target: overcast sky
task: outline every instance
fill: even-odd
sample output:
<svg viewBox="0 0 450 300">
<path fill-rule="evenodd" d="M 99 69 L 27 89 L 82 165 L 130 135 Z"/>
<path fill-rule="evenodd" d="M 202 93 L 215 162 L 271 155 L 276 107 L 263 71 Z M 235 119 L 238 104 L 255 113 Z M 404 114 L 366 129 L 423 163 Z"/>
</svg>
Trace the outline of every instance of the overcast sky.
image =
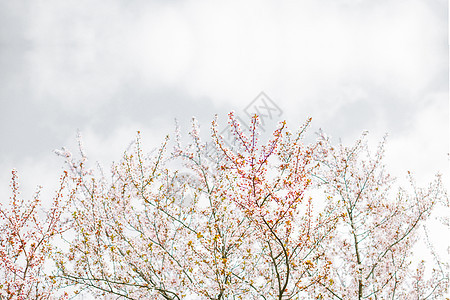
<svg viewBox="0 0 450 300">
<path fill-rule="evenodd" d="M 174 118 L 178 118 L 182 126 L 188 126 L 191 117 L 196 116 L 205 132 L 209 132 L 209 125 L 215 113 L 219 114 L 219 121 L 224 123 L 226 114 L 232 110 L 245 118 L 244 110 L 262 90 L 282 111 L 281 119 L 287 119 L 290 129 L 300 125 L 310 115 L 313 119 L 311 134 L 320 127 L 336 141 L 340 138 L 346 143 L 351 143 L 365 130 L 369 131 L 371 140 L 376 143 L 385 133 L 389 133 L 387 160 L 396 176 L 404 176 L 407 169 L 415 172 L 419 180 L 430 181 L 434 173 L 441 171 L 448 177 L 449 130 L 448 75 L 448 9 L 446 0 L 387 0 L 215 1 L 46 0 L 0 0 L 0 195 L 7 195 L 11 168 L 18 168 L 26 189 L 32 190 L 37 185 L 51 186 L 64 164 L 51 150 L 65 145 L 74 150 L 77 128 L 83 133 L 87 152 L 93 159 L 107 161 L 116 160 L 134 137 L 136 130 L 141 130 L 147 145 L 158 145 L 165 134 L 173 132 Z"/>
</svg>

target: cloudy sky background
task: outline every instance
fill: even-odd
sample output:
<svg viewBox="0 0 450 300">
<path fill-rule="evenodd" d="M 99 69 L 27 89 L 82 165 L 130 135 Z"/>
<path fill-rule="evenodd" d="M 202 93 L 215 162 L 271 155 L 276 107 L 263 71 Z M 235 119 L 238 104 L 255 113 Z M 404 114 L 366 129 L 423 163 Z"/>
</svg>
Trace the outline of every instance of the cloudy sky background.
<svg viewBox="0 0 450 300">
<path fill-rule="evenodd" d="M 232 110 L 244 117 L 243 109 L 263 90 L 283 111 L 282 119 L 286 119 L 290 128 L 299 127 L 310 115 L 313 119 L 311 135 L 320 127 L 337 142 L 341 138 L 344 143 L 351 143 L 366 129 L 374 145 L 388 132 L 387 162 L 393 174 L 403 179 L 410 169 L 421 183 L 429 182 L 437 171 L 444 173 L 447 184 L 449 175 L 448 30 L 448 9 L 446 0 L 388 0 L 240 1 L 182 1 L 72 0 L 64 1 L 0 0 L 0 196 L 8 198 L 10 171 L 13 167 L 19 170 L 26 197 L 40 183 L 50 195 L 64 162 L 51 151 L 64 145 L 76 151 L 76 133 L 79 128 L 83 135 L 87 153 L 93 159 L 107 163 L 118 159 L 138 130 L 142 131 L 145 143 L 150 147 L 158 145 L 166 134 L 173 132 L 175 117 L 186 131 L 191 116 L 196 116 L 207 136 L 213 115 L 219 113 L 219 122 L 224 123 L 226 114 Z"/>
</svg>

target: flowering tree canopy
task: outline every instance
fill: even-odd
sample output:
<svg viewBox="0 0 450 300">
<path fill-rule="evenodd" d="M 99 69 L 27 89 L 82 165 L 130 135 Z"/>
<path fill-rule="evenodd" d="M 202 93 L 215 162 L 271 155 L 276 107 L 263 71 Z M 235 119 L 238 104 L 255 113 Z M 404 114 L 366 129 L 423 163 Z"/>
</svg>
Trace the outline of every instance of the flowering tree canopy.
<svg viewBox="0 0 450 300">
<path fill-rule="evenodd" d="M 59 189 L 49 208 L 46 212 L 38 211 L 41 207 L 40 192 L 40 186 L 32 199 L 28 200 L 21 198 L 18 179 L 17 171 L 13 169 L 11 183 L 12 195 L 9 202 L 5 205 L 0 202 L 0 299 L 50 299 L 57 284 L 55 278 L 45 271 L 45 264 L 49 262 L 49 256 L 53 250 L 52 242 L 56 236 L 68 229 L 62 217 L 68 200 L 73 196 L 66 188 L 68 176 L 67 172 L 61 177 Z"/>
<path fill-rule="evenodd" d="M 38 299 L 50 296 L 51 291 L 38 280 L 39 276 L 62 288 L 72 286 L 71 293 L 88 293 L 104 299 L 394 299 L 441 299 L 447 291 L 448 265 L 436 259 L 436 266 L 412 265 L 413 256 L 412 249 L 418 237 L 420 225 L 426 221 L 436 203 L 447 201 L 439 177 L 426 189 L 417 188 L 412 180 L 412 192 L 402 189 L 394 191 L 391 178 L 383 165 L 384 141 L 375 154 L 371 156 L 365 135 L 353 146 L 333 145 L 322 133 L 314 143 L 304 144 L 303 137 L 310 119 L 296 132 L 289 131 L 284 121 L 265 144 L 259 139 L 258 116 L 252 118 L 249 130 L 243 130 L 234 116 L 229 114 L 229 127 L 234 136 L 232 146 L 218 133 L 216 120 L 212 125 L 212 139 L 208 144 L 202 141 L 195 120 L 190 132 L 191 142 L 183 146 L 177 132 L 173 148 L 168 136 L 156 153 L 144 154 L 139 133 L 134 148 L 126 152 L 119 163 L 113 164 L 109 173 L 90 169 L 83 148 L 79 160 L 64 149 L 58 153 L 65 157 L 68 168 L 60 185 L 70 191 L 55 198 L 55 209 L 49 211 L 45 229 L 34 216 L 24 236 L 17 222 L 28 222 L 38 198 L 29 203 L 18 204 L 14 176 L 11 208 L 1 210 L 3 219 L 0 251 L 6 276 L 2 280 L 2 297 L 22 299 L 32 289 Z M 59 200 L 63 195 L 69 205 L 70 219 L 63 224 L 60 217 Z M 43 262 L 50 253 L 56 268 L 43 274 Z M 59 234 L 65 242 L 62 247 L 51 247 L 50 237 Z M 36 272 L 27 273 L 27 265 L 36 268 Z M 21 279 L 12 285 L 11 276 Z M 43 249 L 37 254 L 33 254 L 36 248 Z"/>
</svg>

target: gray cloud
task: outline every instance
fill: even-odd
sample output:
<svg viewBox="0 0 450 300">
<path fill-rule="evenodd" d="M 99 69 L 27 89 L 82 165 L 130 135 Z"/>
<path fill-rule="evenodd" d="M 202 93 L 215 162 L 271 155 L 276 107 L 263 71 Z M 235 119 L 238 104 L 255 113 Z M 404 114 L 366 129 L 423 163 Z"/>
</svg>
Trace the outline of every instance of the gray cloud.
<svg viewBox="0 0 450 300">
<path fill-rule="evenodd" d="M 263 89 L 285 111 L 282 117 L 293 123 L 302 124 L 308 115 L 313 116 L 315 129 L 322 127 L 333 136 L 354 139 L 364 128 L 379 133 L 389 132 L 395 136 L 414 134 L 414 125 L 420 123 L 421 113 L 431 107 L 448 107 L 448 67 L 446 27 L 446 2 L 442 1 L 328 1 L 326 5 L 319 5 L 316 0 L 280 5 L 272 1 L 242 5 L 238 2 L 218 3 L 188 1 L 184 2 L 112 1 L 0 1 L 0 140 L 0 165 L 9 168 L 26 157 L 39 160 L 74 137 L 78 128 L 103 140 L 111 140 L 123 127 L 130 126 L 170 133 L 173 129 L 173 118 L 180 118 L 183 127 L 188 127 L 190 117 L 196 115 L 207 132 L 214 113 L 226 114 L 230 110 L 240 111 Z M 444 123 L 442 131 L 449 132 Z"/>
</svg>

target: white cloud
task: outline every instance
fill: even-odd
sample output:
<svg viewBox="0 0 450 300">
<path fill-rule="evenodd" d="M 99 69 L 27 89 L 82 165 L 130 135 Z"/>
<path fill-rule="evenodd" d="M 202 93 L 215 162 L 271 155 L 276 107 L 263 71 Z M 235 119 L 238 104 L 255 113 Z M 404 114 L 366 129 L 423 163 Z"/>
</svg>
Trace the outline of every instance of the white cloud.
<svg viewBox="0 0 450 300">
<path fill-rule="evenodd" d="M 412 127 L 407 133 L 390 137 L 387 149 L 387 161 L 390 168 L 397 171 L 397 175 L 402 181 L 406 175 L 407 170 L 411 171 L 418 182 L 423 186 L 432 180 L 434 175 L 438 173 L 443 174 L 446 186 L 450 186 L 449 151 L 449 115 L 448 104 L 442 101 L 433 101 L 433 99 L 428 99 L 428 106 L 421 106 L 421 111 L 412 123 Z M 430 98 L 442 98 L 446 95 L 437 94 L 428 96 Z"/>
<path fill-rule="evenodd" d="M 193 96 L 208 96 L 218 101 L 239 103 L 244 99 L 249 99 L 262 89 L 308 98 L 315 97 L 322 88 L 333 90 L 343 82 L 364 78 L 382 86 L 411 95 L 424 89 L 442 65 L 439 44 L 443 32 L 425 1 L 381 2 L 368 8 L 362 3 L 343 6 L 330 2 L 325 5 L 312 1 L 281 3 L 267 1 L 231 1 L 224 3 L 212 1 L 195 1 L 143 5 L 141 10 L 133 10 L 115 1 L 106 3 L 101 1 L 85 2 L 42 2 L 34 8 L 31 37 L 38 45 L 37 50 L 31 57 L 34 73 L 35 87 L 42 98 L 70 99 L 88 105 L 110 99 L 121 85 L 131 79 L 150 86 L 180 86 Z"/>
</svg>

